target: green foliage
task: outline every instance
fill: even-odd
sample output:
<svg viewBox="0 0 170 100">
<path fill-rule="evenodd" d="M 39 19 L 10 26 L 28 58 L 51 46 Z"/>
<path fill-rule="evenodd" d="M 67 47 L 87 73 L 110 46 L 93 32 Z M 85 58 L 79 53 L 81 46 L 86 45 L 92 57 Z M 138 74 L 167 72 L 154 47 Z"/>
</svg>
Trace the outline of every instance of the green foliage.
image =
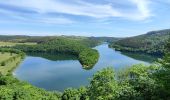
<svg viewBox="0 0 170 100">
<path fill-rule="evenodd" d="M 81 87 L 78 89 L 80 96 L 80 100 L 89 100 L 88 91 L 89 90 L 85 87 Z"/>
<path fill-rule="evenodd" d="M 73 89 L 69 88 L 71 89 L 66 89 L 63 94 L 62 97 L 63 100 L 80 100 L 80 98 L 79 91 L 77 89 Z"/>
<path fill-rule="evenodd" d="M 91 39 L 97 41 L 106 42 L 110 43 L 118 41 L 119 40 L 124 38 L 120 38 L 110 37 L 88 37 Z"/>
<path fill-rule="evenodd" d="M 10 89 L 6 87 L 4 88 L 0 87 L 0 100 L 13 100 L 13 93 L 12 89 Z"/>
<path fill-rule="evenodd" d="M 85 87 L 80 87 L 79 89 L 75 89 L 69 88 L 65 90 L 64 91 L 62 95 L 62 100 L 89 100 L 89 98 L 87 94 L 87 88 Z"/>
<path fill-rule="evenodd" d="M 1 61 L 1 66 L 5 66 L 6 65 L 4 60 L 2 63 Z"/>
<path fill-rule="evenodd" d="M 124 71 L 120 73 L 119 77 L 118 78 L 121 84 L 122 83 L 126 82 L 131 86 L 129 87 L 133 87 L 133 88 L 136 92 L 139 98 L 141 98 L 145 100 L 158 100 L 163 99 L 163 100 L 165 99 L 166 100 L 167 94 L 161 83 L 156 81 L 155 78 L 155 73 L 156 73 L 162 68 L 159 66 L 155 65 L 147 66 L 139 64 L 140 65 L 135 65 Z"/>
<path fill-rule="evenodd" d="M 30 37 L 28 36 L 23 36 L 19 35 L 21 36 L 17 35 L 13 36 L 7 35 L 0 35 L 0 41 L 5 41 L 6 43 L 6 41 L 10 42 L 8 41 L 13 42 L 18 42 L 19 40 L 28 39 Z"/>
<path fill-rule="evenodd" d="M 14 70 L 21 60 L 22 59 L 24 59 L 25 55 L 25 53 L 21 51 L 15 49 L 7 48 L 0 48 L 1 53 L 2 51 L 6 53 L 5 54 L 1 54 L 0 61 L 0 73 L 4 75 L 11 74 L 11 70 L 12 72 Z M 12 57 L 11 54 L 11 53 L 13 53 Z"/>
<path fill-rule="evenodd" d="M 94 75 L 92 80 L 91 80 L 88 92 L 89 94 L 90 100 L 109 100 L 114 99 L 114 98 L 117 94 L 117 92 L 116 92 L 118 88 L 118 86 L 114 78 L 114 72 L 111 68 L 108 68 L 104 69 L 98 72 Z"/>
<path fill-rule="evenodd" d="M 6 52 L 18 54 L 23 53 L 22 51 L 16 49 L 6 48 L 0 48 L 0 52 L 3 54 Z"/>
<path fill-rule="evenodd" d="M 62 37 L 54 39 L 53 40 L 40 43 L 36 45 L 18 45 L 13 48 L 15 48 L 21 50 L 25 52 L 38 53 L 49 53 L 53 54 L 58 53 L 67 53 L 77 56 L 78 59 L 79 57 L 79 60 L 83 66 L 89 66 L 91 67 L 98 61 L 99 55 L 97 51 L 90 48 L 87 46 L 91 46 L 93 45 L 93 41 L 92 40 L 82 39 L 73 39 Z M 97 44 L 95 41 L 94 44 Z M 89 43 L 87 42 L 92 41 Z"/>
<path fill-rule="evenodd" d="M 124 81 L 125 82 L 118 83 L 119 87 L 119 90 L 116 92 L 119 93 L 115 96 L 115 100 L 142 100 L 140 97 L 139 93 L 132 87 L 134 86 L 131 86 L 128 82 Z"/>
<path fill-rule="evenodd" d="M 4 54 L 4 51 L 1 51 L 1 54 Z"/>
<path fill-rule="evenodd" d="M 21 82 L 14 78 L 10 76 L 1 76 L 0 79 L 0 99 L 7 100 L 59 100 L 168 100 L 169 97 L 162 84 L 157 82 L 153 76 L 156 71 L 160 68 L 154 65 L 152 66 L 136 65 L 126 70 L 122 73 L 120 74 L 125 74 L 121 76 L 123 77 L 117 77 L 119 78 L 115 79 L 115 75 L 113 69 L 111 68 L 106 68 L 96 73 L 91 80 L 90 85 L 87 87 L 82 87 L 78 89 L 74 89 L 70 88 L 65 90 L 62 94 L 58 92 L 48 92 L 42 89 L 39 89 L 30 85 L 27 83 Z"/>
<path fill-rule="evenodd" d="M 0 100 L 59 100 L 62 98 L 58 97 L 60 94 L 58 96 L 56 93 L 48 92 L 44 90 L 35 88 L 35 87 L 24 88 L 24 87 L 17 85 L 15 86 L 12 85 L 8 86 L 4 86 L 6 87 L 2 86 L 0 88 Z M 28 85 L 23 85 L 26 86 Z"/>
<path fill-rule="evenodd" d="M 42 89 L 39 89 L 28 84 L 29 83 L 20 82 L 16 79 L 11 76 L 1 76 L 0 79 L 0 100 L 58 100 L 62 99 L 59 97 L 61 97 L 61 93 L 55 92 L 48 92 Z"/>
<path fill-rule="evenodd" d="M 170 30 L 162 30 L 160 31 L 155 31 L 149 32 L 146 34 L 133 37 L 131 37 L 119 40 L 119 41 L 111 43 L 109 46 L 115 48 L 116 50 L 125 51 L 136 52 L 140 52 L 156 55 L 162 55 L 164 52 L 164 47 L 167 42 L 167 41 L 170 36 Z"/>
<path fill-rule="evenodd" d="M 126 69 L 119 72 L 118 77 L 121 81 L 122 78 L 124 80 L 128 78 L 128 79 L 132 79 L 133 78 L 134 79 L 140 77 L 147 77 L 151 74 L 153 73 L 151 72 L 154 72 L 160 69 L 160 67 L 155 65 L 145 66 L 147 65 L 140 64 L 136 64 L 138 65 L 134 65 L 129 68 Z"/>
<path fill-rule="evenodd" d="M 12 77 L 6 76 L 0 76 L 0 86 L 3 85 L 7 85 L 15 83 L 16 83 L 20 82 L 16 79 Z"/>
<path fill-rule="evenodd" d="M 164 55 L 163 59 L 159 60 L 159 61 L 161 68 L 156 74 L 155 72 L 156 80 L 156 81 L 162 84 L 163 84 L 164 88 L 165 91 L 166 89 L 167 94 L 170 95 L 170 82 L 169 84 L 170 80 L 170 39 L 168 43 L 166 46 L 165 57 Z M 169 97 L 170 99 L 170 96 Z"/>
<path fill-rule="evenodd" d="M 84 69 L 88 69 L 94 66 L 97 62 L 98 61 L 99 55 L 98 51 L 93 49 L 86 49 L 82 51 L 79 53 L 79 60 L 81 64 L 82 64 Z"/>
</svg>

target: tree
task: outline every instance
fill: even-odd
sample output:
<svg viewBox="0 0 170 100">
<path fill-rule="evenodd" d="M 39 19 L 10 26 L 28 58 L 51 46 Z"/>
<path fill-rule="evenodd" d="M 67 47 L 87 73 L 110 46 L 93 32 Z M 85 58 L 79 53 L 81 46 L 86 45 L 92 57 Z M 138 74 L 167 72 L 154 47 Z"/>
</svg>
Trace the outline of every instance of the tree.
<svg viewBox="0 0 170 100">
<path fill-rule="evenodd" d="M 164 90 L 166 91 L 165 95 L 166 93 L 165 97 L 166 95 L 170 100 L 170 39 L 167 45 L 166 44 L 165 57 L 164 55 L 163 59 L 159 60 L 159 63 L 161 64 L 161 68 L 156 74 L 155 73 L 156 77 L 157 82 L 162 83 L 163 87 L 164 85 Z"/>
<path fill-rule="evenodd" d="M 97 50 L 91 49 L 86 49 L 84 50 L 79 53 L 79 57 L 78 57 L 80 62 L 82 65 L 84 69 L 89 69 L 93 68 L 93 66 L 97 63 L 99 56 L 99 54 Z"/>
<path fill-rule="evenodd" d="M 130 100 L 142 100 L 140 99 L 149 100 L 157 100 L 167 97 L 164 95 L 165 93 L 161 84 L 154 79 L 154 75 L 159 69 L 160 71 L 160 67 L 155 65 L 146 66 L 146 65 L 139 64 L 131 67 L 122 72 L 120 76 L 119 74 L 119 78 L 120 84 L 123 84 L 121 87 L 123 86 L 124 90 L 126 89 L 128 90 L 124 93 L 126 96 L 126 98 L 130 98 Z M 124 97 L 124 95 L 119 96 L 122 97 Z M 132 99 L 133 98 L 135 99 Z"/>
<path fill-rule="evenodd" d="M 109 100 L 114 99 L 117 94 L 118 86 L 118 85 L 114 78 L 114 73 L 113 69 L 109 68 L 106 68 L 102 70 L 97 72 L 93 77 L 90 83 L 90 85 L 88 89 L 88 93 L 90 98 L 90 100 Z"/>
<path fill-rule="evenodd" d="M 76 89 L 69 88 L 65 90 L 64 91 L 64 92 L 62 96 L 62 99 L 65 100 L 80 100 L 80 98 L 79 91 Z"/>
<path fill-rule="evenodd" d="M 1 66 L 5 66 L 6 64 L 4 60 L 2 63 L 1 61 Z"/>
</svg>

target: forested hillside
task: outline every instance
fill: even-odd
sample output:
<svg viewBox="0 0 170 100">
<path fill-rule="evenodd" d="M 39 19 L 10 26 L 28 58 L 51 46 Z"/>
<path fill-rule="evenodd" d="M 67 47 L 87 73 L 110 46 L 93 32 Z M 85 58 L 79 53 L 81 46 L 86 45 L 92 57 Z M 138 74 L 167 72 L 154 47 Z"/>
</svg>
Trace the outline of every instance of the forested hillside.
<svg viewBox="0 0 170 100">
<path fill-rule="evenodd" d="M 100 42 L 86 38 L 79 38 L 57 37 L 58 38 L 48 40 L 48 41 L 41 42 L 36 45 L 17 45 L 13 47 L 13 48 L 21 50 L 25 52 L 44 53 L 49 53 L 53 54 L 58 53 L 66 53 L 71 54 L 77 56 L 80 62 L 83 66 L 84 67 L 91 67 L 98 61 L 99 55 L 97 50 L 91 49 L 91 47 L 95 46 Z"/>
<path fill-rule="evenodd" d="M 56 38 L 56 36 L 34 36 L 20 35 L 0 35 L 0 41 L 3 42 L 1 41 L 6 42 L 13 42 L 18 43 L 33 42 L 38 43 L 52 39 Z"/>
<path fill-rule="evenodd" d="M 117 41 L 123 38 L 109 37 L 91 37 L 75 36 L 63 36 L 65 35 L 61 36 L 34 36 L 18 35 L 12 35 L 14 36 L 10 35 L 0 35 L 0 41 L 6 42 L 10 42 L 23 43 L 31 42 L 32 43 L 40 43 L 55 39 L 55 38 L 59 38 L 63 37 L 76 40 L 82 40 L 87 42 L 84 42 L 84 43 L 93 42 L 94 45 L 94 40 L 96 42 L 110 42 L 108 43 L 115 41 Z M 90 44 L 92 43 L 88 43 Z"/>
<path fill-rule="evenodd" d="M 90 39 L 103 42 L 106 42 L 110 43 L 115 42 L 124 38 L 111 37 L 89 37 Z"/>
<path fill-rule="evenodd" d="M 162 54 L 164 49 L 164 45 L 166 44 L 168 39 L 170 36 L 170 29 L 165 29 L 167 30 L 153 31 L 149 32 L 146 34 L 133 37 L 131 37 L 119 40 L 119 41 L 111 43 L 110 46 L 111 47 L 117 49 L 115 50 L 125 51 L 142 52 L 150 54 L 155 54 L 160 55 Z"/>
<path fill-rule="evenodd" d="M 14 36 L 6 35 L 0 35 L 0 41 L 9 41 L 7 42 L 11 41 L 12 42 L 17 41 L 21 41 L 27 39 L 31 38 L 29 37 L 31 36 L 19 35 L 12 35 Z"/>
</svg>

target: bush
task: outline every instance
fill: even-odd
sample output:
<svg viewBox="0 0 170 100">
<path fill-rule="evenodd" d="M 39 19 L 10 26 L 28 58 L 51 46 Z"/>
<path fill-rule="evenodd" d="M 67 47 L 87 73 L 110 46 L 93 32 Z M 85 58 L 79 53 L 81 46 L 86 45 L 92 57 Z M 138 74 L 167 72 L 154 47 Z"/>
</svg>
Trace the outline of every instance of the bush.
<svg viewBox="0 0 170 100">
<path fill-rule="evenodd" d="M 107 69 L 104 69 L 100 71 L 97 72 L 93 77 L 90 83 L 90 85 L 88 91 L 90 99 L 91 100 L 111 100 L 115 98 L 117 94 L 118 89 L 118 85 L 114 78 L 114 73 L 113 69 L 109 68 L 105 68 Z"/>
<path fill-rule="evenodd" d="M 87 49 L 82 51 L 79 53 L 79 60 L 83 67 L 83 68 L 88 69 L 92 68 L 97 62 L 99 58 L 99 54 L 97 50 L 91 49 Z"/>
<path fill-rule="evenodd" d="M 6 64 L 4 60 L 2 63 L 1 61 L 1 66 L 5 66 Z"/>
</svg>

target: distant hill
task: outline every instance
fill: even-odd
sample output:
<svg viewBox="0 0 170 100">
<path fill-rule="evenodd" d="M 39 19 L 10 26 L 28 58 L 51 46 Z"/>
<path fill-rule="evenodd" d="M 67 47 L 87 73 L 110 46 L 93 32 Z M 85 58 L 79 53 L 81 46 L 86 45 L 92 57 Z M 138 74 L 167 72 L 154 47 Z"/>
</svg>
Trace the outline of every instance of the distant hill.
<svg viewBox="0 0 170 100">
<path fill-rule="evenodd" d="M 169 37 L 170 39 L 170 29 L 164 29 L 166 30 L 152 31 L 151 31 L 145 34 L 137 36 L 126 38 L 120 40 L 112 43 L 111 42 L 110 47 L 117 49 L 115 50 L 125 51 L 142 52 L 150 54 L 163 54 L 164 49 L 164 45 L 165 45 L 168 39 Z"/>
<path fill-rule="evenodd" d="M 85 39 L 83 40 L 87 42 L 85 43 L 92 42 L 99 42 L 103 43 L 101 42 L 106 42 L 110 43 L 114 41 L 114 42 L 119 40 L 123 38 L 108 37 L 92 37 L 76 36 L 67 36 L 63 35 L 59 36 L 35 36 L 19 35 L 0 35 L 0 43 L 1 41 L 6 42 L 17 42 L 21 43 L 30 42 L 40 43 L 49 41 L 53 40 L 57 38 L 63 37 L 76 40 L 81 40 Z"/>
<path fill-rule="evenodd" d="M 7 42 L 15 42 L 19 43 L 30 42 L 34 42 L 38 43 L 51 40 L 51 39 L 55 39 L 57 37 L 55 36 L 34 36 L 20 35 L 0 35 L 0 41 Z"/>
<path fill-rule="evenodd" d="M 0 41 L 9 41 L 7 42 L 12 41 L 10 42 L 17 41 L 21 41 L 21 40 L 30 38 L 30 36 L 20 35 L 0 35 Z"/>
<path fill-rule="evenodd" d="M 119 40 L 124 39 L 122 38 L 110 37 L 89 37 L 90 39 L 94 40 L 103 41 L 101 42 L 106 42 L 110 43 L 115 42 Z"/>
</svg>

